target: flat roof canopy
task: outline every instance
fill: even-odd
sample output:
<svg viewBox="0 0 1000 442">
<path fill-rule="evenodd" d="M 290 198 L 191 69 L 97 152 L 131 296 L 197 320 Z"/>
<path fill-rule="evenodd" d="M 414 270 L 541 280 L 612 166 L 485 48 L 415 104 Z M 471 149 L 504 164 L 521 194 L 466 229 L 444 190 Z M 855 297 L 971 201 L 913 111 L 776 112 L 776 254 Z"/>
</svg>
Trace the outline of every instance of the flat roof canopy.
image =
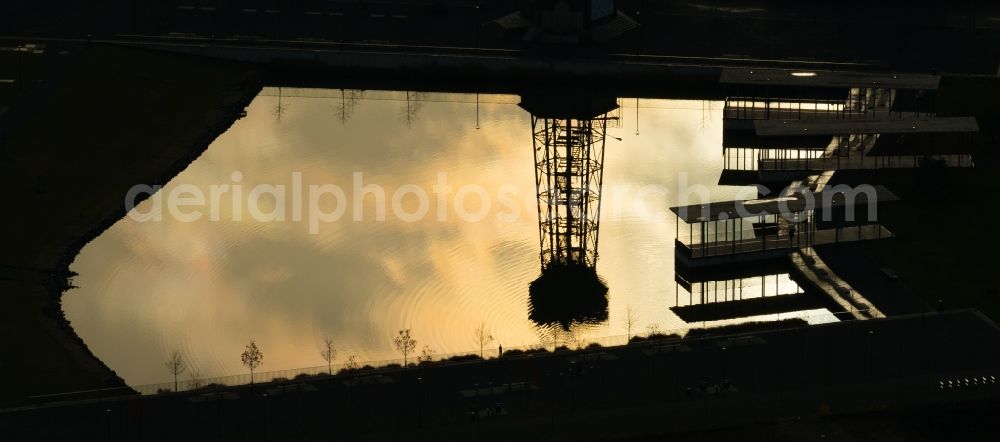
<svg viewBox="0 0 1000 442">
<path fill-rule="evenodd" d="M 874 134 L 891 133 L 944 133 L 979 132 L 979 127 L 975 117 L 940 117 L 911 120 L 903 120 L 899 119 L 883 120 L 812 119 L 806 120 L 754 120 L 754 132 L 759 136 L 793 136 L 826 135 Z"/>
<path fill-rule="evenodd" d="M 901 74 L 861 72 L 803 70 L 763 69 L 740 68 L 723 69 L 719 82 L 725 84 L 768 85 L 845 88 L 856 87 L 874 87 L 896 89 L 906 89 L 937 90 L 941 76 L 925 74 Z"/>
<path fill-rule="evenodd" d="M 582 90 L 571 90 L 567 89 L 538 92 L 527 92 L 522 94 L 519 106 L 536 117 L 543 118 L 589 120 L 597 118 L 618 108 L 617 99 L 614 95 L 601 95 Z"/>
<path fill-rule="evenodd" d="M 720 220 L 795 213 L 822 208 L 828 208 L 867 204 L 869 193 L 873 193 L 876 203 L 898 201 L 898 197 L 882 185 L 867 186 L 868 193 L 859 185 L 846 193 L 840 190 L 832 189 L 806 194 L 798 193 L 792 196 L 766 198 L 764 199 L 714 202 L 705 204 L 671 207 L 670 210 L 686 223 L 699 223 Z"/>
</svg>

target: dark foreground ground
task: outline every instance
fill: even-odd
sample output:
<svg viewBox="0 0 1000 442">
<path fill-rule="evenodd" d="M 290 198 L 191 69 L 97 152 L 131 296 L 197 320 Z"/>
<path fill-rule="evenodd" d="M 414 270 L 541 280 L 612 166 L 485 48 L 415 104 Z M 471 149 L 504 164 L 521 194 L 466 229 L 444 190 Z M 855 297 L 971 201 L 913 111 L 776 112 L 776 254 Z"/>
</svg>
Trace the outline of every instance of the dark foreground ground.
<svg viewBox="0 0 1000 442">
<path fill-rule="evenodd" d="M 533 47 L 554 56 L 584 53 L 618 53 L 654 56 L 737 57 L 779 60 L 787 59 L 877 63 L 908 70 L 970 71 L 995 74 L 1000 63 L 1000 49 L 994 44 L 1000 31 L 1000 6 L 988 1 L 891 0 L 887 1 L 701 0 L 675 1 L 619 0 L 619 9 L 641 23 L 642 27 L 617 40 L 581 48 Z M 0 27 L 9 35 L 107 38 L 118 35 L 233 37 L 243 39 L 312 40 L 495 49 L 523 49 L 527 46 L 515 38 L 498 38 L 487 23 L 516 10 L 516 2 L 504 0 L 413 0 L 409 1 L 301 0 L 292 2 L 276 0 L 179 0 L 165 1 L 119 0 L 92 2 L 14 0 L 0 7 Z"/>
<path fill-rule="evenodd" d="M 672 340 L 587 351 L 518 356 L 427 368 L 419 367 L 211 391 L 142 397 L 126 396 L 74 403 L 44 405 L 0 412 L 0 432 L 17 440 L 101 440 L 122 441 L 165 440 L 536 440 L 594 440 L 684 436 L 689 432 L 711 429 L 707 441 L 756 438 L 768 440 L 993 440 L 992 435 L 975 431 L 992 428 L 996 423 L 968 418 L 997 407 L 990 400 L 1000 389 L 1000 329 L 975 311 L 956 311 L 701 339 Z M 776 421 L 781 423 L 745 427 L 741 424 Z"/>
<path fill-rule="evenodd" d="M 22 55 L 7 51 L 0 52 L 0 77 L 16 78 L 19 65 L 28 84 L 0 84 L 0 104 L 11 108 L 0 119 L 0 185 L 5 191 L 5 207 L 0 222 L 4 237 L 0 253 L 0 379 L 0 406 L 21 402 L 33 395 L 99 388 L 122 384 L 120 379 L 92 355 L 63 318 L 59 300 L 68 283 L 68 265 L 82 246 L 124 215 L 123 196 L 131 185 L 142 182 L 165 183 L 196 157 L 236 119 L 236 114 L 260 90 L 249 69 L 234 64 L 101 46 L 65 45 L 47 47 L 44 53 Z"/>
<path fill-rule="evenodd" d="M 976 307 L 994 319 L 1000 318 L 1000 290 L 993 265 L 1000 242 L 995 234 L 1000 211 L 996 198 L 1000 193 L 1000 106 L 995 105 L 1000 98 L 1000 78 L 972 78 L 957 76 L 943 78 L 939 93 L 938 116 L 975 116 L 979 122 L 980 134 L 970 141 L 975 163 L 975 168 L 937 170 L 927 169 L 907 170 L 839 171 L 834 178 L 835 182 L 884 184 L 901 198 L 900 202 L 880 208 L 879 219 L 897 236 L 893 239 L 867 242 L 861 245 L 865 255 L 861 260 L 872 260 L 877 266 L 890 268 L 900 276 L 892 292 L 908 291 L 914 293 L 921 302 L 936 309 L 940 302 L 945 308 Z"/>
</svg>

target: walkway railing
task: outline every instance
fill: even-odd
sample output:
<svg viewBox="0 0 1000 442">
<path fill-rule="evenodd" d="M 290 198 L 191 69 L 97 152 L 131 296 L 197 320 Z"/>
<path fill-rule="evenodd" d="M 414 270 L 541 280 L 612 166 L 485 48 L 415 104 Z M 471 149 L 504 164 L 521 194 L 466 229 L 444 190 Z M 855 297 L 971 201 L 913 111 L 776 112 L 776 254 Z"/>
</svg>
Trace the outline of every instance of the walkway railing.
<svg viewBox="0 0 1000 442">
<path fill-rule="evenodd" d="M 565 332 L 554 342 L 504 348 L 503 359 L 531 358 L 540 355 L 552 355 L 555 349 L 599 351 L 601 347 L 625 346 L 630 340 L 633 346 L 660 346 L 702 339 L 730 339 L 770 332 L 779 329 L 783 330 L 807 327 L 811 325 L 830 322 L 831 314 L 825 313 L 792 312 L 766 315 L 760 317 L 742 318 L 745 322 L 728 321 L 709 323 L 715 327 L 691 327 L 668 329 L 647 328 L 646 334 L 616 335 L 593 337 L 574 337 L 572 332 Z M 167 381 L 158 383 L 30 396 L 29 400 L 35 403 L 26 407 L 95 401 L 118 400 L 138 393 L 142 395 L 173 394 L 174 381 Z M 254 373 L 254 384 L 262 384 L 262 388 L 311 382 L 328 377 L 330 370 L 325 365 Z M 178 391 L 202 391 L 206 394 L 217 394 L 230 388 L 245 386 L 251 382 L 249 373 L 233 375 L 193 379 L 187 378 L 178 381 Z M 366 361 L 353 364 L 333 364 L 332 373 L 338 377 L 348 375 L 369 376 L 392 372 L 401 369 L 402 358 L 373 361 Z M 473 364 L 482 361 L 476 351 L 436 355 L 429 362 L 415 359 L 408 363 L 410 367 L 431 363 L 435 366 L 442 364 Z M 801 319 L 805 324 L 777 326 L 782 320 Z M 497 350 L 483 350 L 484 359 L 497 359 Z M 852 317 L 841 314 L 832 314 L 838 321 L 851 321 Z M 735 327 L 731 329 L 712 330 L 720 327 Z M 574 353 L 566 352 L 565 356 L 572 357 Z M 25 407 L 5 409 L 9 411 Z M 690 336 L 693 331 L 699 336 Z M 769 326 L 768 322 L 774 322 L 774 326 Z"/>
<path fill-rule="evenodd" d="M 628 335 L 584 336 L 585 331 L 561 331 L 538 344 L 504 347 L 503 358 L 522 358 L 540 354 L 550 354 L 556 349 L 580 350 L 597 347 L 609 347 L 626 345 L 630 340 L 660 343 L 673 340 L 692 339 L 689 335 L 692 331 L 714 338 L 765 332 L 770 328 L 765 324 L 756 324 L 756 330 L 720 330 L 716 333 L 702 332 L 713 328 L 693 327 L 662 329 L 652 326 L 639 333 Z M 272 371 L 254 372 L 253 377 L 254 384 L 314 381 L 321 377 L 332 375 L 372 375 L 400 369 L 403 362 L 401 358 L 331 364 Z M 131 394 L 132 390 L 144 396 L 174 392 L 174 380 L 115 388 L 71 392 L 34 396 L 30 398 L 39 402 L 73 401 L 110 396 Z M 178 379 L 177 390 L 181 392 L 198 390 L 210 393 L 221 388 L 248 385 L 251 379 L 248 373 L 214 377 L 193 377 L 188 376 Z M 498 357 L 498 348 L 483 349 L 481 360 L 479 350 L 434 355 L 429 358 L 421 358 L 415 355 L 407 359 L 408 366 L 476 363 L 484 359 L 494 359 Z M 793 312 L 776 315 L 766 315 L 775 319 L 735 318 L 733 323 L 713 324 L 720 327 L 738 325 L 737 319 L 749 319 L 753 322 L 765 322 L 781 320 L 800 319 L 810 323 L 830 322 L 830 315 Z M 632 345 L 643 345 L 639 341 Z"/>
<path fill-rule="evenodd" d="M 789 250 L 804 246 L 869 240 L 893 237 L 892 233 L 878 222 L 873 223 L 803 231 L 793 235 L 786 232 L 754 237 L 702 242 L 691 244 L 685 243 L 680 240 L 675 241 L 675 247 L 692 258 L 701 258 L 777 250 Z"/>
</svg>

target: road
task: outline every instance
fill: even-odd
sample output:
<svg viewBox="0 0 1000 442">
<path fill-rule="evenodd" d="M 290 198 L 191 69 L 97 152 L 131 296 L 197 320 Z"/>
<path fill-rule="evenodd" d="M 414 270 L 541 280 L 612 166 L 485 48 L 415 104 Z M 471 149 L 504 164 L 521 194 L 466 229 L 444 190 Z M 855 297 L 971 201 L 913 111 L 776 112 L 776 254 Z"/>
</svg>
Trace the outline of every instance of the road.
<svg viewBox="0 0 1000 442">
<path fill-rule="evenodd" d="M 0 35 L 109 38 L 124 35 L 236 38 L 242 40 L 318 40 L 330 42 L 392 44 L 419 46 L 503 49 L 520 49 L 565 54 L 611 53 L 655 56 L 714 57 L 880 63 L 898 70 L 967 72 L 996 74 L 1000 59 L 1000 6 L 989 2 L 900 1 L 795 2 L 780 0 L 741 1 L 739 8 L 718 0 L 679 2 L 620 0 L 619 9 L 639 21 L 643 26 L 612 42 L 575 48 L 527 44 L 516 38 L 497 38 L 488 23 L 513 11 L 512 2 L 463 0 L 395 2 L 370 1 L 184 0 L 161 2 L 122 0 L 85 3 L 62 1 L 42 3 L 20 0 L 0 5 Z"/>
</svg>

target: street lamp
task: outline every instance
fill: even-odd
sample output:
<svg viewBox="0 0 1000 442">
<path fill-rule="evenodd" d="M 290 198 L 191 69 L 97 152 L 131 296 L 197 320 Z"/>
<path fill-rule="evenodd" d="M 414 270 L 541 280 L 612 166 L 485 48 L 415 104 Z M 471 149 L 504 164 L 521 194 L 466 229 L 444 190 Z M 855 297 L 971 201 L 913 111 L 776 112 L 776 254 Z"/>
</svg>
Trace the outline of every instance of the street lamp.
<svg viewBox="0 0 1000 442">
<path fill-rule="evenodd" d="M 868 330 L 867 333 L 869 337 L 869 371 L 868 401 L 870 405 L 871 399 L 871 395 L 873 383 L 873 350 L 874 330 Z"/>
<path fill-rule="evenodd" d="M 267 401 L 269 394 L 265 391 L 262 395 L 263 400 L 262 401 L 263 405 L 262 428 L 263 426 L 264 439 L 267 440 L 268 431 L 268 427 L 267 422 L 268 424 L 267 413 Z M 224 398 L 220 397 L 220 402 Z"/>
<path fill-rule="evenodd" d="M 727 347 L 723 346 L 721 347 L 722 353 L 722 380 L 725 380 L 727 375 L 726 364 L 727 366 L 727 357 L 726 353 Z"/>
<path fill-rule="evenodd" d="M 416 377 L 417 383 L 417 389 L 418 421 L 418 428 L 422 427 L 422 401 L 423 397 L 422 392 L 422 377 Z"/>
<path fill-rule="evenodd" d="M 111 421 L 110 423 L 111 416 L 110 418 L 111 408 L 106 408 L 105 411 L 106 429 L 106 433 L 108 441 L 111 441 L 112 437 L 111 436 Z"/>
</svg>

